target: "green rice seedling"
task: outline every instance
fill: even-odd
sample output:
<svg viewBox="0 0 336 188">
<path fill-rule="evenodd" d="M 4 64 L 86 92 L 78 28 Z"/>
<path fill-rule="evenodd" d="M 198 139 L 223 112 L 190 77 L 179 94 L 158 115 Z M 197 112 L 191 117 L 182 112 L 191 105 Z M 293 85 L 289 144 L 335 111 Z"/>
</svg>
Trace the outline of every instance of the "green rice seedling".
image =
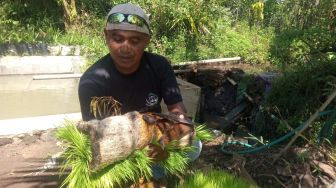
<svg viewBox="0 0 336 188">
<path fill-rule="evenodd" d="M 202 141 L 209 141 L 213 140 L 214 137 L 210 130 L 207 129 L 205 124 L 201 125 L 196 126 L 196 138 Z"/>
<path fill-rule="evenodd" d="M 56 137 L 64 143 L 64 150 L 61 156 L 63 160 L 61 171 L 62 175 L 67 170 L 71 170 L 61 185 L 63 187 L 73 188 L 82 187 L 88 187 L 93 188 L 122 186 L 130 182 L 136 182 L 141 177 L 148 179 L 150 179 L 152 175 L 151 166 L 153 163 L 152 159 L 147 155 L 148 151 L 148 148 L 134 151 L 130 156 L 123 160 L 105 167 L 96 171 L 91 171 L 89 165 L 92 158 L 91 147 L 89 137 L 78 130 L 75 122 L 66 121 L 64 126 L 60 128 L 56 131 Z M 183 173 L 187 166 L 188 161 L 187 152 L 192 150 L 192 147 L 187 147 L 181 148 L 173 141 L 164 148 L 169 153 L 169 157 L 166 160 L 159 162 L 166 170 L 171 175 Z M 210 132 L 206 130 L 204 126 L 198 126 L 196 129 L 196 135 L 199 139 L 204 141 L 211 138 Z"/>
<path fill-rule="evenodd" d="M 65 126 L 56 130 L 56 137 L 66 145 L 62 155 L 63 163 L 61 171 L 63 173 L 66 169 L 70 169 L 71 171 L 63 182 L 62 187 L 76 188 L 79 187 L 113 187 L 117 185 L 122 185 L 130 181 L 136 181 L 140 177 L 151 177 L 151 159 L 147 155 L 147 149 L 139 150 L 136 151 L 130 156 L 121 162 L 110 165 L 97 171 L 91 171 L 89 165 L 92 158 L 91 145 L 88 136 L 78 131 L 74 122 L 67 121 Z"/>
<path fill-rule="evenodd" d="M 182 188 L 226 188 L 224 187 L 231 188 L 253 188 L 258 186 L 252 185 L 245 180 L 228 173 L 229 172 L 218 170 L 214 170 L 209 172 L 205 172 L 199 171 L 192 175 L 186 177 L 185 181 L 180 185 L 177 187 Z"/>
</svg>

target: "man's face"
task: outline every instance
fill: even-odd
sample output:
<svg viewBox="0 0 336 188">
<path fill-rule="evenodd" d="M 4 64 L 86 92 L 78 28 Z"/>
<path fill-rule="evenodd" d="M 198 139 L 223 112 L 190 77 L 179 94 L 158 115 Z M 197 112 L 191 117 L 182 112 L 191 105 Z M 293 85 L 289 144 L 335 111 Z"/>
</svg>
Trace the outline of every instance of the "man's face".
<svg viewBox="0 0 336 188">
<path fill-rule="evenodd" d="M 140 64 L 141 60 L 144 50 L 148 44 L 150 39 L 148 35 L 138 32 L 133 31 L 115 30 L 104 30 L 106 42 L 109 49 L 110 54 L 114 61 L 116 67 L 119 72 L 123 74 L 130 74 L 136 71 Z"/>
</svg>

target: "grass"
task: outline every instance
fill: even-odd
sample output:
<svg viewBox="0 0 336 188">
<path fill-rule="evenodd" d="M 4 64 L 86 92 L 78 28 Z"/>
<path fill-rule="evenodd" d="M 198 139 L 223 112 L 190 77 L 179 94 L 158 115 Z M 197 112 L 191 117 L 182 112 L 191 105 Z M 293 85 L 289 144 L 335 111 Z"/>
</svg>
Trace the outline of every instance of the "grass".
<svg viewBox="0 0 336 188">
<path fill-rule="evenodd" d="M 182 188 L 222 188 L 226 187 L 231 188 L 247 188 L 258 187 L 253 185 L 252 185 L 245 180 L 241 178 L 235 176 L 225 171 L 219 170 L 213 170 L 209 172 L 203 172 L 199 171 L 192 175 L 188 176 L 182 184 L 177 187 Z"/>
</svg>

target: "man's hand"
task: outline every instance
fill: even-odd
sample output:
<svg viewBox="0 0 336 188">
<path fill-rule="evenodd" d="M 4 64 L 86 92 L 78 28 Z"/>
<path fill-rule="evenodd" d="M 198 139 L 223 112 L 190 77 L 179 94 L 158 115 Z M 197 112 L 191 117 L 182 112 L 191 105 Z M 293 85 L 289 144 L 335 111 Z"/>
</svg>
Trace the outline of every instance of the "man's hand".
<svg viewBox="0 0 336 188">
<path fill-rule="evenodd" d="M 191 144 L 195 133 L 195 128 L 194 124 L 190 119 L 185 117 L 183 114 L 177 113 L 164 114 L 154 113 L 146 113 L 142 114 L 143 121 L 149 125 L 154 126 L 157 128 L 155 132 L 155 136 L 152 137 L 160 143 L 154 144 L 152 143 L 148 145 L 149 151 L 148 155 L 156 161 L 164 160 L 168 157 L 168 153 L 164 149 L 166 145 L 173 142 L 177 144 L 176 146 L 180 146 L 183 147 Z"/>
<path fill-rule="evenodd" d="M 185 146 L 190 144 L 194 136 L 195 132 L 195 126 L 193 122 L 183 114 L 177 113 L 171 113 L 169 114 L 158 114 L 159 116 L 157 119 L 156 125 L 162 133 L 161 142 L 165 145 L 173 140 L 178 141 L 180 146 Z"/>
</svg>

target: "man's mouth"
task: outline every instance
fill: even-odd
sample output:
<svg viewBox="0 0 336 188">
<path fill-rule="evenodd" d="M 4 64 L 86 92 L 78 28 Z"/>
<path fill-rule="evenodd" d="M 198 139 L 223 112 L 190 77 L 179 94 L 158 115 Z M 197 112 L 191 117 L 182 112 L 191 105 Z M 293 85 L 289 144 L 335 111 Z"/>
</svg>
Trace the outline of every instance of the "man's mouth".
<svg viewBox="0 0 336 188">
<path fill-rule="evenodd" d="M 134 57 L 130 56 L 119 56 L 120 59 L 125 60 L 130 60 Z"/>
</svg>

